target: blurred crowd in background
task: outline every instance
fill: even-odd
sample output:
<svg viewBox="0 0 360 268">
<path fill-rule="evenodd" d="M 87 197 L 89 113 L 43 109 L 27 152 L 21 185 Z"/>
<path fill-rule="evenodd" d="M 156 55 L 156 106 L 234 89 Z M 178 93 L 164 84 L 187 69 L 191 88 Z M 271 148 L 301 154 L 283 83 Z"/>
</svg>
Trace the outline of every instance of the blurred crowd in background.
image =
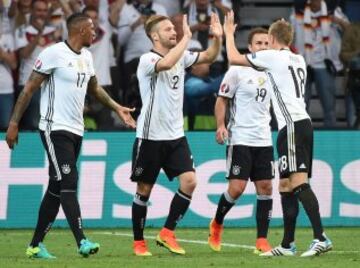
<svg viewBox="0 0 360 268">
<path fill-rule="evenodd" d="M 246 36 L 250 29 L 257 26 L 268 27 L 271 22 L 282 17 L 290 21 L 295 28 L 295 38 L 291 49 L 304 56 L 308 65 L 308 78 L 306 82 L 305 101 L 316 128 L 343 128 L 360 129 L 360 1 L 350 0 L 222 0 L 68 0 L 0 0 L 0 130 L 6 130 L 15 100 L 23 88 L 39 53 L 48 46 L 66 39 L 66 18 L 74 12 L 84 12 L 91 17 L 96 28 L 96 38 L 89 49 L 93 55 L 96 72 L 99 82 L 112 97 L 124 105 L 137 108 L 134 117 L 139 115 L 141 104 L 136 71 L 140 56 L 150 50 L 152 45 L 145 33 L 144 23 L 148 17 L 154 14 L 168 15 L 176 28 L 178 40 L 182 38 L 182 14 L 187 14 L 189 24 L 193 33 L 192 40 L 189 45 L 189 50 L 198 51 L 206 49 L 212 40 L 212 34 L 209 28 L 211 11 L 217 13 L 222 21 L 229 9 L 234 9 L 238 25 L 237 40 L 238 48 L 245 53 L 247 46 Z M 189 130 L 212 130 L 216 128 L 213 113 L 216 96 L 223 76 L 228 68 L 224 46 L 215 63 L 196 65 L 187 71 L 185 86 L 184 114 L 186 124 L 185 128 Z M 111 112 L 89 97 L 86 101 L 84 115 L 86 130 L 124 130 L 124 126 Z M 34 130 L 38 129 L 40 90 L 34 96 L 20 124 L 21 130 Z"/>
</svg>

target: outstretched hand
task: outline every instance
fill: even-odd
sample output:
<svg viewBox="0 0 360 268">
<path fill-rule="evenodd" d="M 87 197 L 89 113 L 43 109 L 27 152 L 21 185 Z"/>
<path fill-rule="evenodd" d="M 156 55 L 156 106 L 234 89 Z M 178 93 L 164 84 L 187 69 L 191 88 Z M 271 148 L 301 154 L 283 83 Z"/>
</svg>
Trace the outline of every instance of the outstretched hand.
<svg viewBox="0 0 360 268">
<path fill-rule="evenodd" d="M 231 9 L 230 13 L 229 11 L 225 17 L 224 22 L 224 23 L 223 27 L 225 35 L 233 35 L 235 32 L 237 25 L 238 24 L 234 24 L 234 13 Z"/>
<path fill-rule="evenodd" d="M 188 24 L 187 17 L 187 15 L 183 15 L 183 30 L 184 36 L 187 36 L 189 40 L 190 38 L 191 40 L 192 34 L 192 33 Z"/>
<path fill-rule="evenodd" d="M 6 141 L 10 149 L 13 149 L 14 147 L 18 142 L 18 125 L 14 123 L 10 122 L 7 130 L 6 137 Z"/>
<path fill-rule="evenodd" d="M 223 31 L 222 26 L 220 22 L 219 16 L 215 13 L 211 13 L 211 21 L 210 28 L 211 32 L 215 37 L 220 38 L 223 36 Z"/>
<path fill-rule="evenodd" d="M 124 122 L 126 126 L 132 128 L 136 128 L 136 123 L 132 116 L 131 117 L 131 112 L 134 112 L 135 110 L 135 108 L 131 108 L 120 106 L 116 111 L 120 119 Z"/>
</svg>

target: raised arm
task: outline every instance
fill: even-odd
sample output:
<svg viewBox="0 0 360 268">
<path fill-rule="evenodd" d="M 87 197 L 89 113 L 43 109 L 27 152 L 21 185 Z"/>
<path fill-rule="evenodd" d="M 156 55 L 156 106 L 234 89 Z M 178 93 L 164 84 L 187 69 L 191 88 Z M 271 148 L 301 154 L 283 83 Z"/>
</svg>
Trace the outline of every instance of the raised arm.
<svg viewBox="0 0 360 268">
<path fill-rule="evenodd" d="M 184 35 L 183 37 L 177 45 L 173 48 L 161 59 L 157 62 L 155 71 L 158 72 L 165 71 L 170 69 L 177 63 L 184 53 L 187 48 L 189 40 L 191 39 L 192 35 L 191 31 L 188 24 L 186 15 L 183 15 L 183 29 Z"/>
<path fill-rule="evenodd" d="M 204 63 L 211 63 L 215 61 L 221 49 L 223 32 L 218 15 L 212 12 L 211 17 L 211 21 L 210 30 L 214 37 L 214 39 L 211 45 L 204 51 L 200 53 L 199 58 L 197 62 L 197 64 Z"/>
<path fill-rule="evenodd" d="M 227 55 L 228 61 L 230 65 L 236 65 L 247 66 L 251 67 L 251 66 L 244 54 L 240 54 L 236 47 L 234 34 L 236 29 L 237 24 L 234 24 L 234 15 L 233 11 L 229 11 L 225 17 L 224 24 L 224 31 L 226 39 L 226 45 Z"/>
<path fill-rule="evenodd" d="M 225 97 L 219 96 L 216 101 L 215 108 L 215 115 L 217 127 L 216 136 L 216 141 L 220 144 L 224 144 L 226 141 L 228 137 L 228 132 L 225 125 L 225 120 L 226 110 L 228 103 L 228 99 Z"/>
<path fill-rule="evenodd" d="M 110 4 L 109 9 L 109 20 L 111 24 L 113 27 L 117 27 L 119 21 L 120 15 L 120 13 L 126 1 L 124 0 L 117 0 Z"/>
<path fill-rule="evenodd" d="M 9 125 L 6 136 L 6 141 L 10 149 L 13 149 L 15 144 L 17 144 L 18 140 L 18 125 L 33 95 L 36 91 L 40 89 L 42 82 L 47 79 L 47 75 L 43 74 L 33 71 L 30 76 L 26 83 L 24 88 L 21 92 L 18 98 L 13 111 L 12 116 L 10 120 Z"/>
<path fill-rule="evenodd" d="M 98 84 L 96 76 L 92 76 L 88 84 L 88 92 L 91 94 L 99 101 L 105 106 L 112 110 L 116 112 L 121 120 L 129 127 L 134 128 L 136 127 L 136 123 L 134 119 L 132 118 L 131 113 L 131 112 L 135 111 L 135 108 L 129 108 L 122 106 L 113 100 L 102 87 Z"/>
</svg>

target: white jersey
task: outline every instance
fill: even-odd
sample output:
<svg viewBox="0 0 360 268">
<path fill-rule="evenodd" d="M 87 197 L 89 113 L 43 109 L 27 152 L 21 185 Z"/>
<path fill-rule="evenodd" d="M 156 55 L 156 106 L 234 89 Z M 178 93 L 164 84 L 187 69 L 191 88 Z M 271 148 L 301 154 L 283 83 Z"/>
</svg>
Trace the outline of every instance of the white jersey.
<svg viewBox="0 0 360 268">
<path fill-rule="evenodd" d="M 14 92 L 14 89 L 12 71 L 9 65 L 4 62 L 4 61 L 0 60 L 0 94 L 10 94 Z M 14 52 L 14 39 L 12 34 L 10 33 L 0 33 L 0 47 L 3 51 L 8 52 Z"/>
<path fill-rule="evenodd" d="M 82 136 L 84 131 L 83 114 L 84 104 L 88 83 L 91 77 L 95 75 L 91 53 L 87 49 L 83 48 L 80 53 L 73 51 L 65 41 L 51 46 L 42 51 L 35 62 L 33 71 L 48 75 L 47 79 L 42 85 L 41 91 L 40 116 L 39 128 L 44 131 L 65 130 L 73 133 Z"/>
<path fill-rule="evenodd" d="M 32 71 L 33 65 L 38 55 L 47 47 L 51 45 L 56 43 L 57 39 L 56 34 L 56 28 L 50 26 L 46 26 L 43 31 L 42 35 L 40 38 L 38 43 L 33 51 L 28 58 L 22 58 L 20 61 L 19 76 L 19 80 L 18 84 L 23 87 Z M 26 47 L 38 34 L 38 30 L 31 25 L 23 25 L 16 29 L 15 36 L 15 40 L 16 50 Z"/>
<path fill-rule="evenodd" d="M 249 67 L 231 66 L 225 75 L 219 90 L 219 96 L 229 98 L 229 109 L 230 115 L 227 128 L 229 136 L 228 141 L 229 145 L 242 145 L 258 147 L 272 146 L 270 123 L 271 118 L 270 113 L 270 93 L 268 80 L 266 74 L 255 70 Z"/>
<path fill-rule="evenodd" d="M 170 70 L 157 73 L 155 71 L 156 63 L 163 57 L 155 52 L 152 51 L 141 56 L 137 71 L 137 78 L 138 76 L 142 105 L 141 112 L 137 122 L 137 137 L 150 140 L 173 140 L 184 136 L 183 123 L 183 111 L 184 83 L 185 69 L 195 63 L 199 57 L 199 52 L 192 52 L 186 51 L 180 59 Z"/>
<path fill-rule="evenodd" d="M 286 126 L 290 126 L 294 122 L 305 119 L 310 119 L 306 109 L 304 98 L 305 85 L 307 76 L 306 65 L 303 56 L 292 53 L 289 49 L 283 49 L 281 50 L 266 50 L 246 55 L 247 59 L 254 68 L 260 70 L 265 70 L 268 76 L 272 89 L 272 97 L 274 110 L 278 123 L 278 128 L 279 130 Z"/>
</svg>

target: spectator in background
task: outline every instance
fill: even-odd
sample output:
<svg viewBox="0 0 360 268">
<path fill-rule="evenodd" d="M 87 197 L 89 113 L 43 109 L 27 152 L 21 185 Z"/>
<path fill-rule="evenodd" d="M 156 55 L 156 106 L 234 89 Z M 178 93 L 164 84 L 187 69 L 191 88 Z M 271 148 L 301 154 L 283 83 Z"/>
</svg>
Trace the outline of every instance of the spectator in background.
<svg viewBox="0 0 360 268">
<path fill-rule="evenodd" d="M 133 116 L 137 118 L 139 111 L 140 113 L 141 102 L 136 73 L 137 68 L 140 56 L 148 51 L 152 48 L 152 44 L 150 40 L 146 35 L 144 28 L 144 22 L 148 19 L 150 15 L 167 15 L 165 8 L 162 6 L 149 0 L 136 0 L 129 4 L 124 4 L 120 12 L 119 19 L 117 26 L 118 42 L 120 46 L 123 46 L 124 60 L 124 83 L 123 88 L 127 90 L 124 93 L 124 100 L 127 105 L 137 108 Z"/>
<path fill-rule="evenodd" d="M 216 93 L 217 93 L 224 75 L 220 75 L 215 78 L 210 77 L 210 64 L 206 63 L 201 64 L 193 65 L 187 73 L 185 78 L 184 91 L 185 101 L 187 110 L 189 130 L 194 130 L 195 128 L 196 119 L 200 116 L 208 116 L 210 115 L 213 119 L 215 100 L 216 102 Z M 193 52 L 202 51 L 202 49 L 191 49 L 189 50 Z"/>
<path fill-rule="evenodd" d="M 66 23 L 66 18 L 70 16 L 72 13 L 72 11 L 69 5 L 68 0 L 48 0 L 49 14 L 49 25 L 54 26 L 57 30 L 56 34 L 58 38 L 62 40 L 66 38 L 67 34 Z"/>
<path fill-rule="evenodd" d="M 308 66 L 308 78 L 306 82 L 305 99 L 307 105 L 307 109 L 309 109 L 311 94 L 311 85 L 314 82 L 321 102 L 324 114 L 324 127 L 335 127 L 336 123 L 335 104 L 335 93 L 336 95 L 335 79 L 337 71 L 341 70 L 342 66 L 339 60 L 340 37 L 337 33 L 338 29 L 336 26 L 345 27 L 347 21 L 345 16 L 339 11 L 331 15 L 327 8 L 326 2 L 322 0 L 308 0 L 303 11 L 299 11 L 292 15 L 292 23 L 295 29 L 295 48 L 304 56 Z"/>
<path fill-rule="evenodd" d="M 31 10 L 32 0 L 20 0 L 16 1 L 12 0 L 8 14 L 9 18 L 13 20 L 13 25 L 14 29 L 15 29 L 24 24 L 28 24 L 29 23 Z"/>
<path fill-rule="evenodd" d="M 153 0 L 153 3 L 159 4 L 163 6 L 166 10 L 167 13 L 170 17 L 175 15 L 181 12 L 181 0 Z"/>
<path fill-rule="evenodd" d="M 3 130 L 7 128 L 10 118 L 13 107 L 14 101 L 14 83 L 12 75 L 12 71 L 17 67 L 17 60 L 14 52 L 15 48 L 14 39 L 12 33 L 8 27 L 2 22 L 5 21 L 7 16 L 3 11 L 2 1 L 0 1 L 0 76 L 1 80 L 0 85 L 0 130 Z"/>
<path fill-rule="evenodd" d="M 30 22 L 28 25 L 23 25 L 16 29 L 15 36 L 15 46 L 19 56 L 20 64 L 18 85 L 21 92 L 33 68 L 33 64 L 40 53 L 42 51 L 47 47 L 57 42 L 58 38 L 55 27 L 49 26 L 47 25 L 49 16 L 48 8 L 48 4 L 46 0 L 34 0 L 32 4 Z M 38 128 L 39 117 L 40 91 L 37 91 L 34 95 L 25 113 L 20 126 L 24 129 L 33 130 Z"/>
<path fill-rule="evenodd" d="M 347 88 L 349 92 L 352 96 L 355 106 L 356 112 L 356 120 L 354 126 L 355 129 L 360 129 L 360 22 L 356 22 L 347 27 L 344 33 L 342 41 L 341 53 L 340 56 L 346 66 L 347 82 Z"/>
<path fill-rule="evenodd" d="M 192 39 L 198 40 L 201 44 L 201 46 L 205 49 L 210 45 L 212 34 L 210 30 L 210 14 L 213 12 L 219 16 L 222 21 L 223 15 L 222 11 L 210 2 L 210 0 L 195 0 L 190 3 L 188 7 L 184 9 L 184 13 L 188 15 L 188 20 L 191 30 L 193 34 Z M 210 75 L 215 77 L 226 72 L 226 68 L 225 60 L 221 52 L 219 53 L 216 62 L 211 65 Z"/>
<path fill-rule="evenodd" d="M 111 41 L 112 31 L 112 27 L 110 24 L 110 18 L 102 23 L 100 23 L 98 9 L 92 6 L 88 6 L 84 8 L 83 13 L 89 16 L 93 21 L 95 28 L 96 37 L 93 41 L 91 46 L 87 49 L 92 53 L 95 71 L 97 74 L 98 84 L 102 86 L 107 93 L 111 96 L 112 94 L 112 82 L 110 74 L 111 62 L 111 58 L 113 51 Z M 95 99 L 90 97 L 87 107 L 88 109 L 88 115 L 94 118 L 98 129 L 107 130 L 111 129 L 113 124 L 111 120 L 110 111 Z"/>
</svg>

